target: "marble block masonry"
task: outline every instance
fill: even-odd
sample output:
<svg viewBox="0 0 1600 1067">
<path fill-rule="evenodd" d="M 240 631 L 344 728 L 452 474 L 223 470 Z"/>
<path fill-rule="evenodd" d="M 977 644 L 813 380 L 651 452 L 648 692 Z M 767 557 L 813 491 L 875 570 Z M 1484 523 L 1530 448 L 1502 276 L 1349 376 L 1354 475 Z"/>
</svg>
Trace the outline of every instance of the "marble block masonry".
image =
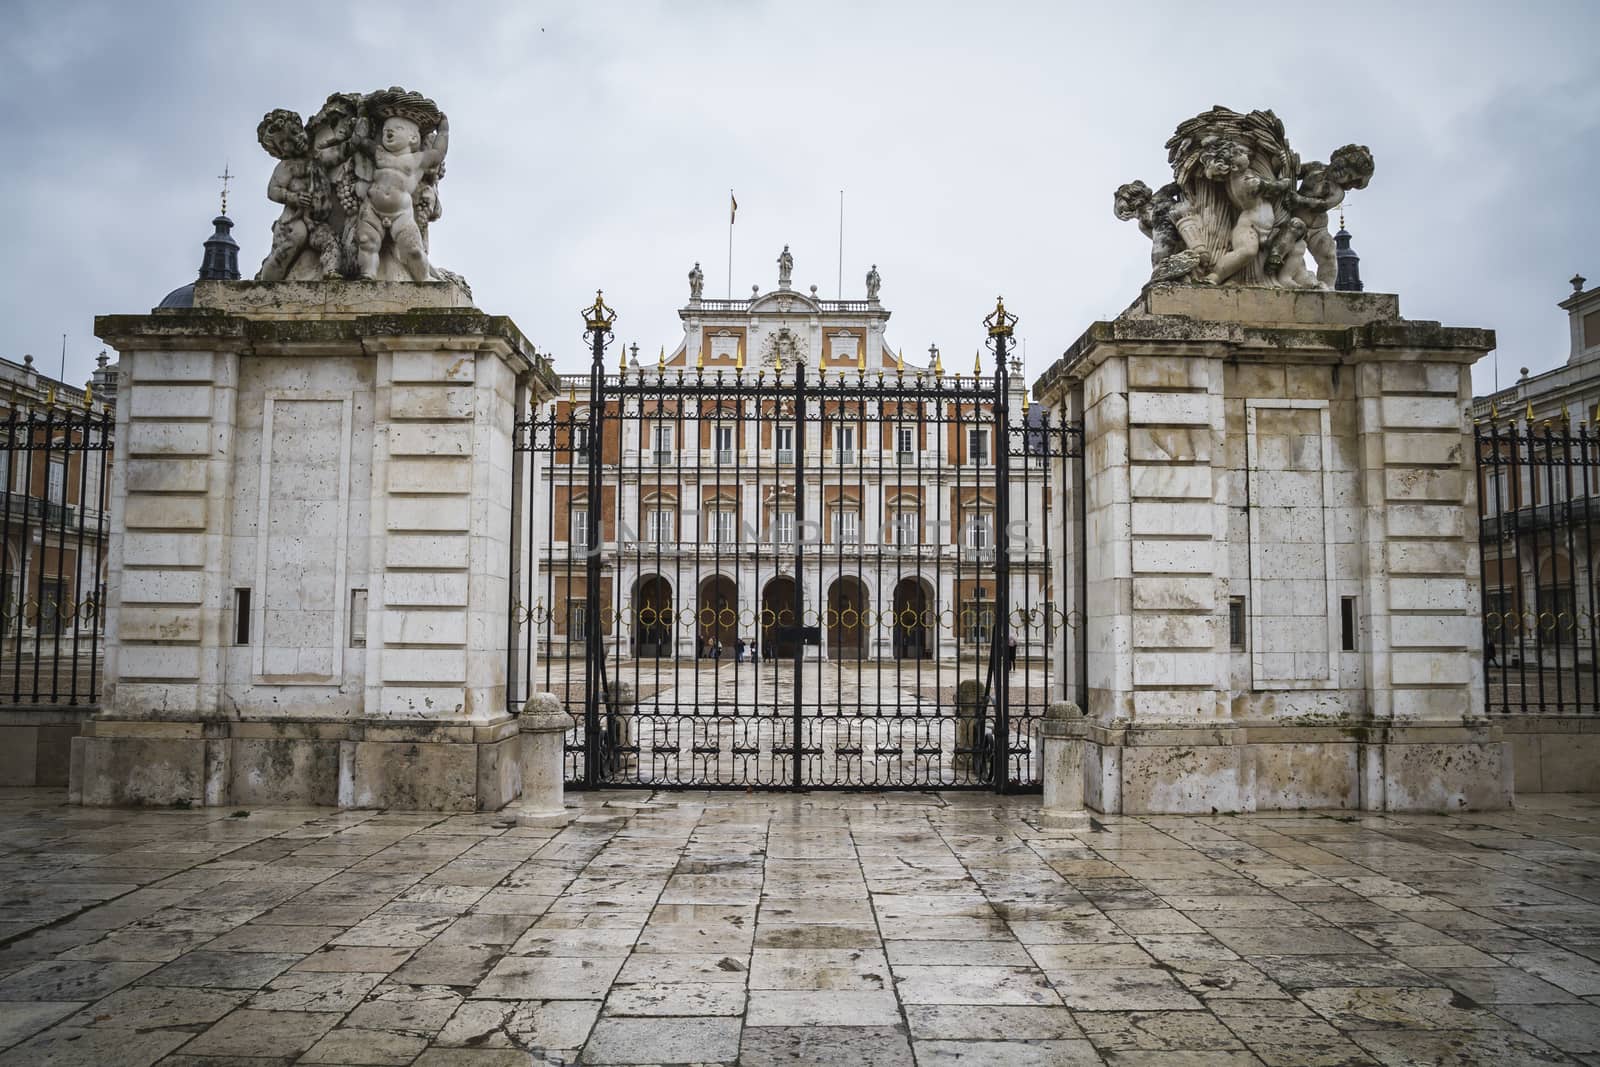
<svg viewBox="0 0 1600 1067">
<path fill-rule="evenodd" d="M 310 282 L 200 281 L 192 308 L 98 318 L 96 332 L 122 354 L 117 460 L 112 490 L 107 681 L 101 714 L 88 723 L 72 752 L 72 796 L 84 804 L 313 804 L 468 811 L 499 808 L 519 795 L 518 728 L 505 706 L 513 496 L 531 474 L 513 471 L 514 416 L 554 388 L 550 369 L 509 319 L 482 313 L 456 280 L 417 283 L 334 279 Z"/>
<path fill-rule="evenodd" d="M 1473 469 L 1465 423 L 1471 364 L 1495 344 L 1491 331 L 1401 319 L 1393 295 L 1153 283 L 1117 320 L 1095 323 L 1035 385 L 1037 396 L 1085 425 L 1083 484 L 1064 486 L 1063 528 L 1081 513 L 1087 536 L 1077 541 L 1065 527 L 1053 536 L 1065 574 L 1083 567 L 1087 645 L 1088 735 L 1084 754 L 1086 800 L 1097 811 L 1130 813 L 1322 808 L 1435 811 L 1505 807 L 1511 802 L 1511 758 L 1498 729 L 1484 718 Z"/>
</svg>

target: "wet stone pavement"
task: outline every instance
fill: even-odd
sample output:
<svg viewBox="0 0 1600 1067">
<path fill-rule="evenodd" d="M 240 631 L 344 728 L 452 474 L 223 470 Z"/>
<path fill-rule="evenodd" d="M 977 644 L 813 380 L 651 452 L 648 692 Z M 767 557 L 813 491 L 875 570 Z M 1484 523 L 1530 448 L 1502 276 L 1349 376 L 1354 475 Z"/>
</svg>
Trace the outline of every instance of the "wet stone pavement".
<svg viewBox="0 0 1600 1067">
<path fill-rule="evenodd" d="M 1443 817 L 1277 813 L 1238 817 L 1106 817 L 1084 834 L 1043 833 L 1029 822 L 1038 801 L 971 794 L 588 794 L 581 819 L 558 832 L 508 827 L 500 817 L 316 810 L 125 811 L 72 809 L 58 790 L 0 794 L 0 1065 L 405 1064 L 677 1063 L 934 1065 L 1600 1063 L 1600 797 L 1528 796 L 1517 812 Z"/>
</svg>

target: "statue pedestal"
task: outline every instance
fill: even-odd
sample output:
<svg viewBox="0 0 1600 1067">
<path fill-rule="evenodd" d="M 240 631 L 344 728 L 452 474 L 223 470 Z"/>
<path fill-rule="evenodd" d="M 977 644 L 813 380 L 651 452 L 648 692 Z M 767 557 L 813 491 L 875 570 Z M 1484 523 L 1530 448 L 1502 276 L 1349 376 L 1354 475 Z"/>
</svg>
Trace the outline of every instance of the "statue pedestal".
<svg viewBox="0 0 1600 1067">
<path fill-rule="evenodd" d="M 1067 537 L 1074 506 L 1056 509 L 1066 572 L 1087 571 L 1088 803 L 1105 812 L 1195 812 L 1322 808 L 1435 811 L 1505 807 L 1511 797 L 1510 752 L 1483 713 L 1474 468 L 1466 420 L 1471 364 L 1494 346 L 1493 332 L 1403 320 L 1393 295 L 1152 284 L 1122 316 L 1092 325 L 1035 387 L 1039 398 L 1084 421 L 1084 443 L 1083 538 Z"/>
<path fill-rule="evenodd" d="M 317 804 L 466 811 L 500 808 L 520 793 L 517 725 L 505 706 L 514 484 L 529 473 L 512 467 L 514 416 L 553 388 L 548 367 L 509 320 L 479 312 L 457 284 L 200 282 L 194 308 L 96 319 L 97 334 L 121 352 L 116 465 L 111 488 L 106 675 L 102 709 L 73 747 L 72 796 L 84 804 Z"/>
</svg>

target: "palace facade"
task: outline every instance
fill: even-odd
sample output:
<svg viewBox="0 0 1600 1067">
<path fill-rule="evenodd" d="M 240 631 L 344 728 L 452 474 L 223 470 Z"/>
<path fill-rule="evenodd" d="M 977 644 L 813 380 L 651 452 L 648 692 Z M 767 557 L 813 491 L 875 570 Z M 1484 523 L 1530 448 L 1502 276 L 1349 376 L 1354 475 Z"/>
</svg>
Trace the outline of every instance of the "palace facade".
<svg viewBox="0 0 1600 1067">
<path fill-rule="evenodd" d="M 1010 517 L 1010 602 L 1017 657 L 1041 656 L 1064 620 L 1055 609 L 1050 564 L 1051 466 L 1064 461 L 1038 406 L 1029 407 L 1019 362 L 1012 361 L 1005 386 L 1006 429 L 996 420 L 996 374 L 969 355 L 961 366 L 932 347 L 922 361 L 907 361 L 886 334 L 891 312 L 878 300 L 876 270 L 868 278 L 868 299 L 828 300 L 792 289 L 785 269 L 776 289 L 739 300 L 703 299 L 694 275 L 680 341 L 641 363 L 637 347 L 606 374 L 604 412 L 593 412 L 591 375 L 569 375 L 535 421 L 549 436 L 540 454 L 532 544 L 541 557 L 530 597 L 542 655 L 582 656 L 588 572 L 583 538 L 598 507 L 601 625 L 609 657 L 734 657 L 743 647 L 759 657 L 816 656 L 837 659 L 932 659 L 987 652 L 996 617 L 997 454 L 1009 465 L 1004 492 Z M 589 448 L 600 452 L 600 499 L 590 498 Z"/>
</svg>

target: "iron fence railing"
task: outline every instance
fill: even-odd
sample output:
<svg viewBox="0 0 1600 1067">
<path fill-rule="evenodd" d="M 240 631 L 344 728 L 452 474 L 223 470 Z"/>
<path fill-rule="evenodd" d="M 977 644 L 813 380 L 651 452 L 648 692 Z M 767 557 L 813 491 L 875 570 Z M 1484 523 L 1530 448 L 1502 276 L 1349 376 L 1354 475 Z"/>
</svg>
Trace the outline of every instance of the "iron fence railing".
<svg viewBox="0 0 1600 1067">
<path fill-rule="evenodd" d="M 0 416 L 0 706 L 91 705 L 98 701 L 103 661 L 107 509 L 114 420 L 110 411 L 70 410 L 29 410 L 18 407 Z"/>
<path fill-rule="evenodd" d="M 1587 425 L 1571 426 L 1478 424 L 1474 437 L 1477 461 L 1486 707 L 1493 714 L 1595 714 L 1600 710 L 1600 529 L 1600 433 Z"/>
</svg>

